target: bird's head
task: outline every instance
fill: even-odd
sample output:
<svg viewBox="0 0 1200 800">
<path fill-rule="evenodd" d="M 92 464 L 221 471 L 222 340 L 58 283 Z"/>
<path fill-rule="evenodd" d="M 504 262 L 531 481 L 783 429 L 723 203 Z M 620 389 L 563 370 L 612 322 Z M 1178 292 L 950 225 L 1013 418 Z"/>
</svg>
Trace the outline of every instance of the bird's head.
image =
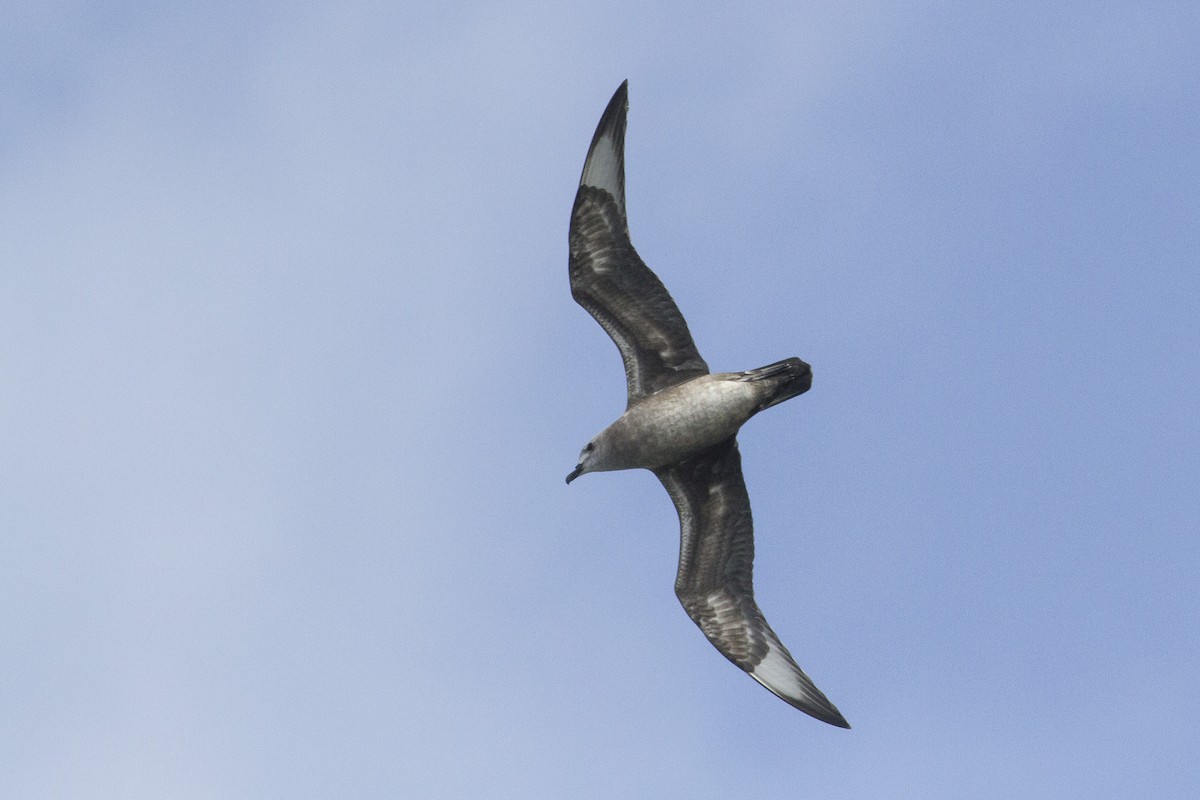
<svg viewBox="0 0 1200 800">
<path fill-rule="evenodd" d="M 569 484 L 576 478 L 585 473 L 595 471 L 602 468 L 600 464 L 601 460 L 600 452 L 601 448 L 597 444 L 598 440 L 595 439 L 588 442 L 582 450 L 580 454 L 578 463 L 574 470 L 571 471 L 566 478 L 566 483 Z"/>
</svg>

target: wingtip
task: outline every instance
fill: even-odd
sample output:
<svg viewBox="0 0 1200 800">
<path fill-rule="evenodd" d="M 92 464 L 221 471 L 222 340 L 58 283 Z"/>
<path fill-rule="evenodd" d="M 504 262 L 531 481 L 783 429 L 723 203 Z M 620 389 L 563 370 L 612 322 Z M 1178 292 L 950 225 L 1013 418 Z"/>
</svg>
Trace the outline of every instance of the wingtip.
<svg viewBox="0 0 1200 800">
<path fill-rule="evenodd" d="M 822 720 L 833 726 L 848 730 L 852 728 L 852 727 L 838 711 L 834 708 L 832 717 Z"/>
<path fill-rule="evenodd" d="M 785 702 L 817 720 L 839 728 L 848 729 L 852 727 L 837 708 L 813 685 L 810 691 L 800 695 L 793 695 L 785 692 L 750 673 L 762 685 Z"/>
<path fill-rule="evenodd" d="M 580 180 L 580 186 L 591 186 L 609 192 L 624 210 L 624 140 L 628 106 L 627 86 L 629 81 L 625 79 L 619 86 L 603 112 L 594 134 Z"/>
<path fill-rule="evenodd" d="M 851 727 L 840 712 L 816 686 L 813 682 L 799 667 L 786 649 L 776 640 L 757 664 L 747 670 L 751 677 L 778 697 L 797 709 L 827 724 L 847 729 Z"/>
<path fill-rule="evenodd" d="M 820 699 L 825 702 L 819 703 L 809 703 L 801 704 L 793 703 L 797 708 L 815 718 L 832 726 L 851 730 L 851 726 L 838 709 L 822 695 Z"/>
<path fill-rule="evenodd" d="M 822 694 L 818 693 L 819 697 L 813 697 L 795 698 L 776 693 L 783 700 L 799 710 L 820 721 L 835 727 L 851 730 L 851 726 L 838 709 Z"/>
<path fill-rule="evenodd" d="M 611 130 L 620 134 L 619 138 L 622 142 L 628 111 L 628 80 L 626 79 L 619 86 L 612 96 L 603 113 L 594 138 L 598 138 L 605 130 Z"/>
</svg>

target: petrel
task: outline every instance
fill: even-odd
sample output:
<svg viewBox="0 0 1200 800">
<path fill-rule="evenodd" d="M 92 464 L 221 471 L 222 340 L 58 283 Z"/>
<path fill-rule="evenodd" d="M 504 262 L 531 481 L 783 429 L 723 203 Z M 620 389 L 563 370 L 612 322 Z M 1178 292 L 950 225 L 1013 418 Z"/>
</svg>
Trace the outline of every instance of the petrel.
<svg viewBox="0 0 1200 800">
<path fill-rule="evenodd" d="M 680 520 L 681 546 L 675 591 L 684 609 L 718 651 L 785 702 L 824 722 L 847 729 L 851 726 L 799 666 L 768 624 L 754 599 L 752 584 L 753 538 L 750 504 L 741 469 L 736 434 L 743 423 L 761 411 L 809 390 L 812 378 L 811 366 L 796 357 L 748 371 L 711 374 L 695 345 L 684 318 L 660 280 L 641 260 L 630 241 L 624 196 L 624 140 L 628 105 L 626 81 L 618 88 L 600 119 L 588 152 L 572 212 L 569 237 L 569 271 L 572 295 L 615 341 L 625 366 L 628 400 L 624 414 L 585 445 L 566 483 L 587 472 L 647 468 L 660 479 L 676 506 Z"/>
</svg>

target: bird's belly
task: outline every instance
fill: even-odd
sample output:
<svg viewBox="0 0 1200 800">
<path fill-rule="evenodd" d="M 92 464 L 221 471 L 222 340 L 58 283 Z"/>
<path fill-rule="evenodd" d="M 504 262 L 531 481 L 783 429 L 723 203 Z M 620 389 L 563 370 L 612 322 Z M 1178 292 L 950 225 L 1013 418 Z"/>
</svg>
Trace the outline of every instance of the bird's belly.
<svg viewBox="0 0 1200 800">
<path fill-rule="evenodd" d="M 745 383 L 713 380 L 691 386 L 679 387 L 680 391 L 669 390 L 661 396 L 652 396 L 627 411 L 617 424 L 624 423 L 626 430 L 623 439 L 631 444 L 630 458 L 634 467 L 655 468 L 683 461 L 735 435 L 753 411 L 755 398 Z"/>
</svg>

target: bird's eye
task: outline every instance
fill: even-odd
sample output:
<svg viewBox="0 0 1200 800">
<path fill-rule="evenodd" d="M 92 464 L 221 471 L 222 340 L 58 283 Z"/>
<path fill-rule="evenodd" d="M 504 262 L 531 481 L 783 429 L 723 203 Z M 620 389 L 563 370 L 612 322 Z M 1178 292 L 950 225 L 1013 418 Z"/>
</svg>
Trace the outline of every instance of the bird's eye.
<svg viewBox="0 0 1200 800">
<path fill-rule="evenodd" d="M 594 448 L 594 443 L 590 442 L 585 446 L 585 451 L 589 452 L 593 450 Z"/>
</svg>

